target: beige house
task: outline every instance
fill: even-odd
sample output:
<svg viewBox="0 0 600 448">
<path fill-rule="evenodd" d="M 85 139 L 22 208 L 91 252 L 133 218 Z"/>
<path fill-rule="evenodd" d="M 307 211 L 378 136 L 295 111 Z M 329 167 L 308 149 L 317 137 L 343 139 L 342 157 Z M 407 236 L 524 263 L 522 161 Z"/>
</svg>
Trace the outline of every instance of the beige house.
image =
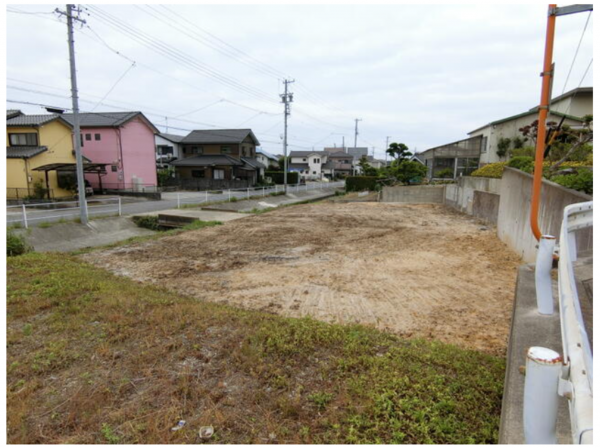
<svg viewBox="0 0 600 448">
<path fill-rule="evenodd" d="M 468 133 L 470 138 L 481 137 L 480 165 L 508 160 L 509 154 L 501 158 L 497 155 L 498 141 L 502 138 L 522 137 L 518 129 L 533 123 L 538 117 L 538 107 L 536 106 L 526 112 L 489 123 Z M 574 89 L 552 100 L 548 120 L 558 122 L 564 117 L 564 123 L 573 126 L 581 125 L 583 117 L 588 114 L 593 114 L 593 87 L 587 87 Z"/>
</svg>

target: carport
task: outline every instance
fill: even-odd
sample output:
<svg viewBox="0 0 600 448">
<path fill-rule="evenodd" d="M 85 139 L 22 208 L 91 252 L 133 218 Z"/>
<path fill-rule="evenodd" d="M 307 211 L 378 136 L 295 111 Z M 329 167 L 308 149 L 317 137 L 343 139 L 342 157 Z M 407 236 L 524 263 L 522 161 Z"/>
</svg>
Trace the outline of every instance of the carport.
<svg viewBox="0 0 600 448">
<path fill-rule="evenodd" d="M 45 181 L 48 192 L 50 191 L 48 172 L 53 171 L 71 172 L 76 173 L 77 165 L 76 163 L 53 163 L 33 168 L 34 171 L 43 171 L 45 175 Z M 98 176 L 100 191 L 103 192 L 102 181 L 102 176 L 107 174 L 106 168 L 107 164 L 95 163 L 83 163 L 83 170 L 84 174 L 88 173 L 96 173 Z"/>
</svg>

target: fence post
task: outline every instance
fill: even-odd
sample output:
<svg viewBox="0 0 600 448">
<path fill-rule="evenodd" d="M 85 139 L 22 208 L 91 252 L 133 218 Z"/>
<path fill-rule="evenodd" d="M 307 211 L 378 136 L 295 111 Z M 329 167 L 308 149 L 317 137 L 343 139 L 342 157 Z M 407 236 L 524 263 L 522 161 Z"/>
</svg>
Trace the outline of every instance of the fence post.
<svg viewBox="0 0 600 448">
<path fill-rule="evenodd" d="M 122 201 L 120 195 L 118 198 L 118 215 L 121 216 L 122 216 Z"/>
<path fill-rule="evenodd" d="M 265 187 L 264 186 L 262 187 L 263 193 L 263 197 L 267 196 L 266 195 L 265 191 Z"/>
<path fill-rule="evenodd" d="M 231 191 L 229 188 L 228 193 L 228 200 L 230 203 L 231 199 Z"/>
<path fill-rule="evenodd" d="M 208 190 L 206 190 L 205 193 L 205 202 L 208 202 Z"/>
<path fill-rule="evenodd" d="M 24 203 L 22 205 L 23 220 L 24 226 L 27 230 L 28 226 L 26 211 L 26 207 Z"/>
<path fill-rule="evenodd" d="M 177 209 L 181 208 L 180 207 L 180 194 L 178 191 L 177 196 Z"/>
<path fill-rule="evenodd" d="M 554 312 L 554 303 L 552 287 L 552 281 L 551 274 L 555 241 L 555 237 L 550 235 L 542 235 L 539 241 L 539 246 L 536 260 L 535 277 L 537 305 L 539 313 L 545 315 L 552 315 Z"/>
<path fill-rule="evenodd" d="M 279 185 L 275 184 L 275 193 L 279 192 L 278 191 L 278 186 Z"/>
<path fill-rule="evenodd" d="M 530 347 L 527 351 L 523 408 L 523 417 L 525 444 L 557 444 L 556 425 L 559 401 L 558 387 L 562 364 L 562 360 L 558 352 L 542 347 Z"/>
<path fill-rule="evenodd" d="M 250 199 L 250 189 L 248 186 L 247 191 L 247 199 Z"/>
</svg>

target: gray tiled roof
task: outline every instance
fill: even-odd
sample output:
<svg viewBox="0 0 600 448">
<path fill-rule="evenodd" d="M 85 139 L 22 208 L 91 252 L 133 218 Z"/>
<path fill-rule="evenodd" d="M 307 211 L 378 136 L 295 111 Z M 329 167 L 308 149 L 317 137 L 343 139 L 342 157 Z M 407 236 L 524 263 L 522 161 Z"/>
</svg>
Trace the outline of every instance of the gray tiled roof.
<svg viewBox="0 0 600 448">
<path fill-rule="evenodd" d="M 252 158 L 242 157 L 241 160 L 248 165 L 254 168 L 259 169 L 266 169 L 267 167 L 256 159 Z"/>
<path fill-rule="evenodd" d="M 15 109 L 8 109 L 7 112 L 7 120 L 8 118 L 12 118 L 14 117 L 22 114 L 23 113 L 19 110 Z"/>
<path fill-rule="evenodd" d="M 175 143 L 179 143 L 186 137 L 180 135 L 165 133 L 160 133 L 159 136 L 165 139 Z"/>
<path fill-rule="evenodd" d="M 351 158 L 354 157 L 350 154 L 343 152 L 338 152 L 334 153 L 330 153 L 328 156 L 328 157 L 333 158 L 339 158 L 343 157 L 347 158 Z"/>
<path fill-rule="evenodd" d="M 7 158 L 20 158 L 25 159 L 30 158 L 43 152 L 47 151 L 48 148 L 45 146 L 15 146 L 11 147 L 7 147 Z"/>
<path fill-rule="evenodd" d="M 289 155 L 291 157 L 304 157 L 308 156 L 312 154 L 316 154 L 322 156 L 327 156 L 330 154 L 325 151 L 291 151 Z"/>
<path fill-rule="evenodd" d="M 64 122 L 69 126 L 71 125 L 63 119 L 61 115 L 57 114 L 24 115 L 24 114 L 7 119 L 7 127 L 26 126 L 39 126 L 50 122 L 54 120 L 59 119 Z"/>
<path fill-rule="evenodd" d="M 133 111 L 131 112 L 113 112 L 91 113 L 80 113 L 79 115 L 81 127 L 112 127 L 121 125 L 140 113 Z M 74 122 L 72 113 L 61 114 L 67 121 L 73 125 Z"/>
<path fill-rule="evenodd" d="M 256 145 L 260 144 L 251 129 L 217 129 L 215 130 L 194 130 L 183 139 L 182 143 L 213 144 L 236 144 L 240 143 L 250 135 Z"/>
<path fill-rule="evenodd" d="M 171 162 L 172 167 L 173 166 L 243 166 L 242 162 L 230 156 L 226 155 L 199 155 L 197 156 L 189 157 L 181 159 Z"/>
<path fill-rule="evenodd" d="M 276 161 L 278 161 L 278 157 L 266 151 L 265 151 L 261 148 L 256 148 L 256 153 L 261 154 L 268 158 L 269 159 Z"/>
</svg>

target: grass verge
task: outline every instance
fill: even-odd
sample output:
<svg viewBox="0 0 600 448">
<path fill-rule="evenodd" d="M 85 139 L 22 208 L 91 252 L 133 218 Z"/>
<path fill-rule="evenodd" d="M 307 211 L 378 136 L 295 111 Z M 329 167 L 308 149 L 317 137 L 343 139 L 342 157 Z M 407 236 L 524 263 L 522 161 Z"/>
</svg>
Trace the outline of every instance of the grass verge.
<svg viewBox="0 0 600 448">
<path fill-rule="evenodd" d="M 332 325 L 308 319 L 293 319 L 208 303 L 107 273 L 68 255 L 31 253 L 7 260 L 7 436 L 10 443 L 199 443 L 198 428 L 209 425 L 216 429 L 210 443 L 496 443 L 504 372 L 503 359 L 438 343 L 403 339 L 365 327 Z M 187 422 L 181 430 L 171 431 L 180 419 Z"/>
</svg>

